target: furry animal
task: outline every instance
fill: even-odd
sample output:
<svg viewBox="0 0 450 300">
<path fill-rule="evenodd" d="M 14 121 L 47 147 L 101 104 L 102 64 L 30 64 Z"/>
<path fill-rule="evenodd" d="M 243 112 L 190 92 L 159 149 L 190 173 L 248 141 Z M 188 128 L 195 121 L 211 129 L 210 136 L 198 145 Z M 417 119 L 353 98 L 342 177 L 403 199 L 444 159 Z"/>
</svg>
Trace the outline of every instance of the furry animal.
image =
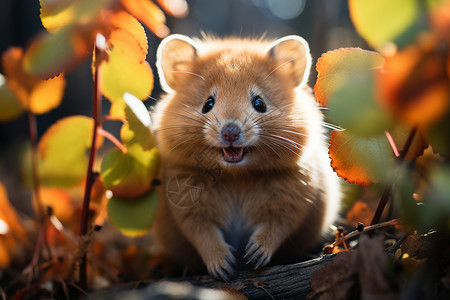
<svg viewBox="0 0 450 300">
<path fill-rule="evenodd" d="M 260 268 L 271 262 L 285 262 L 293 259 L 316 243 L 327 225 L 332 222 L 337 212 L 340 195 L 338 180 L 330 167 L 324 135 L 323 116 L 307 84 L 311 62 L 308 43 L 299 36 L 289 36 L 273 41 L 234 38 L 194 40 L 182 35 L 171 35 L 162 41 L 157 53 L 157 66 L 162 86 L 167 93 L 159 101 L 153 114 L 156 136 L 162 161 L 162 182 L 159 205 L 154 222 L 155 236 L 164 254 L 173 261 L 197 271 L 205 267 L 212 277 L 228 280 L 246 265 Z"/>
</svg>

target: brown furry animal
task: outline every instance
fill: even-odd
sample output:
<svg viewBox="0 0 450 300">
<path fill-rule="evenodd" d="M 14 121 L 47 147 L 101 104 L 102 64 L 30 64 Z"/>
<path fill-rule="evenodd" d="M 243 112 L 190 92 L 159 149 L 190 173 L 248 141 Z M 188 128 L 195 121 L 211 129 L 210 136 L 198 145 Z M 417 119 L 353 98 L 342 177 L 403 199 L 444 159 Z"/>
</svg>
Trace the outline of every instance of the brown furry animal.
<svg viewBox="0 0 450 300">
<path fill-rule="evenodd" d="M 198 271 L 204 266 L 213 277 L 227 280 L 248 263 L 256 268 L 264 266 L 271 261 L 289 261 L 315 244 L 326 226 L 330 224 L 337 212 L 340 195 L 338 180 L 330 167 L 324 135 L 322 114 L 306 83 L 311 65 L 308 43 L 298 36 L 288 36 L 274 42 L 239 38 L 194 40 L 182 35 L 173 35 L 163 40 L 158 50 L 157 65 L 162 85 L 167 92 L 158 103 L 154 115 L 155 130 L 162 161 L 162 185 L 159 205 L 154 225 L 155 235 L 165 255 L 177 263 Z"/>
</svg>

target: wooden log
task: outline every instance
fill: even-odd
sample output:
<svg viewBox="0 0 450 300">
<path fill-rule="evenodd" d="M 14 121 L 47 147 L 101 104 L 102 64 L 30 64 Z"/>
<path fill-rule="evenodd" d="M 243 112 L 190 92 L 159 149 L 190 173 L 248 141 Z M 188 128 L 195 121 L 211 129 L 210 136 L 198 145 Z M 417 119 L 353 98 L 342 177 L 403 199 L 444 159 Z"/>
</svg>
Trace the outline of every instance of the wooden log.
<svg viewBox="0 0 450 300">
<path fill-rule="evenodd" d="M 240 273 L 239 276 L 228 282 L 224 282 L 215 280 L 208 276 L 189 277 L 181 279 L 166 279 L 156 282 L 145 282 L 123 285 L 119 289 L 125 292 L 111 291 L 112 290 L 96 293 L 88 298 L 93 299 L 125 299 L 130 300 L 153 299 L 205 299 L 198 296 L 202 294 L 203 288 L 221 289 L 222 288 L 235 290 L 252 300 L 263 299 L 305 299 L 308 294 L 311 290 L 309 280 L 313 272 L 317 269 L 331 262 L 334 258 L 336 254 L 330 254 L 311 260 L 299 263 L 287 265 L 268 267 L 258 271 L 248 271 Z M 164 288 L 155 288 L 168 283 L 188 283 L 191 285 L 172 285 L 172 287 L 179 287 L 178 294 L 185 287 L 186 295 L 181 298 L 171 297 L 170 290 L 164 295 Z M 217 299 L 233 299 L 231 298 L 221 298 L 219 294 Z M 169 288 L 173 291 L 177 288 Z"/>
</svg>

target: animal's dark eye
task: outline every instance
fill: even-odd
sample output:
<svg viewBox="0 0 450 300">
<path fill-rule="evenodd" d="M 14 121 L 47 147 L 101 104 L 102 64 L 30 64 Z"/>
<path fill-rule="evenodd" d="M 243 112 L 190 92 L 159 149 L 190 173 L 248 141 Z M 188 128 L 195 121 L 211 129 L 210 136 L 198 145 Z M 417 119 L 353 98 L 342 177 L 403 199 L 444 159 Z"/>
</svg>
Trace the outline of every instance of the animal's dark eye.
<svg viewBox="0 0 450 300">
<path fill-rule="evenodd" d="M 202 109 L 202 113 L 205 114 L 209 112 L 213 107 L 215 103 L 215 101 L 214 97 L 210 96 L 206 101 L 204 104 Z"/>
<path fill-rule="evenodd" d="M 251 102 L 253 107 L 257 112 L 261 113 L 265 113 L 267 110 L 266 104 L 265 103 L 263 99 L 259 96 L 254 96 L 256 97 L 253 97 Z"/>
</svg>

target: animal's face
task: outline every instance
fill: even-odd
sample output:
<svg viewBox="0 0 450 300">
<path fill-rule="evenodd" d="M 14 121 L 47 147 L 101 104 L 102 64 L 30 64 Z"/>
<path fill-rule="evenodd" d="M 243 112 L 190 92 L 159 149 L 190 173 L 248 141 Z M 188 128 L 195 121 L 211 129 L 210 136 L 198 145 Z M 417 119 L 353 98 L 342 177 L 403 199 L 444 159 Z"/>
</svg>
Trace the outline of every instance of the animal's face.
<svg viewBox="0 0 450 300">
<path fill-rule="evenodd" d="M 255 51 L 250 48 L 234 49 L 230 46 L 202 54 L 196 53 L 194 57 L 179 64 L 177 69 L 173 69 L 172 75 L 176 74 L 173 84 L 174 94 L 167 96 L 165 105 L 160 108 L 157 135 L 162 154 L 189 166 L 198 166 L 208 169 L 218 167 L 229 170 L 272 169 L 291 164 L 302 154 L 302 149 L 308 134 L 307 125 L 301 103 L 295 96 L 298 80 L 293 74 L 293 60 L 280 59 L 273 56 L 270 51 Z"/>
</svg>

